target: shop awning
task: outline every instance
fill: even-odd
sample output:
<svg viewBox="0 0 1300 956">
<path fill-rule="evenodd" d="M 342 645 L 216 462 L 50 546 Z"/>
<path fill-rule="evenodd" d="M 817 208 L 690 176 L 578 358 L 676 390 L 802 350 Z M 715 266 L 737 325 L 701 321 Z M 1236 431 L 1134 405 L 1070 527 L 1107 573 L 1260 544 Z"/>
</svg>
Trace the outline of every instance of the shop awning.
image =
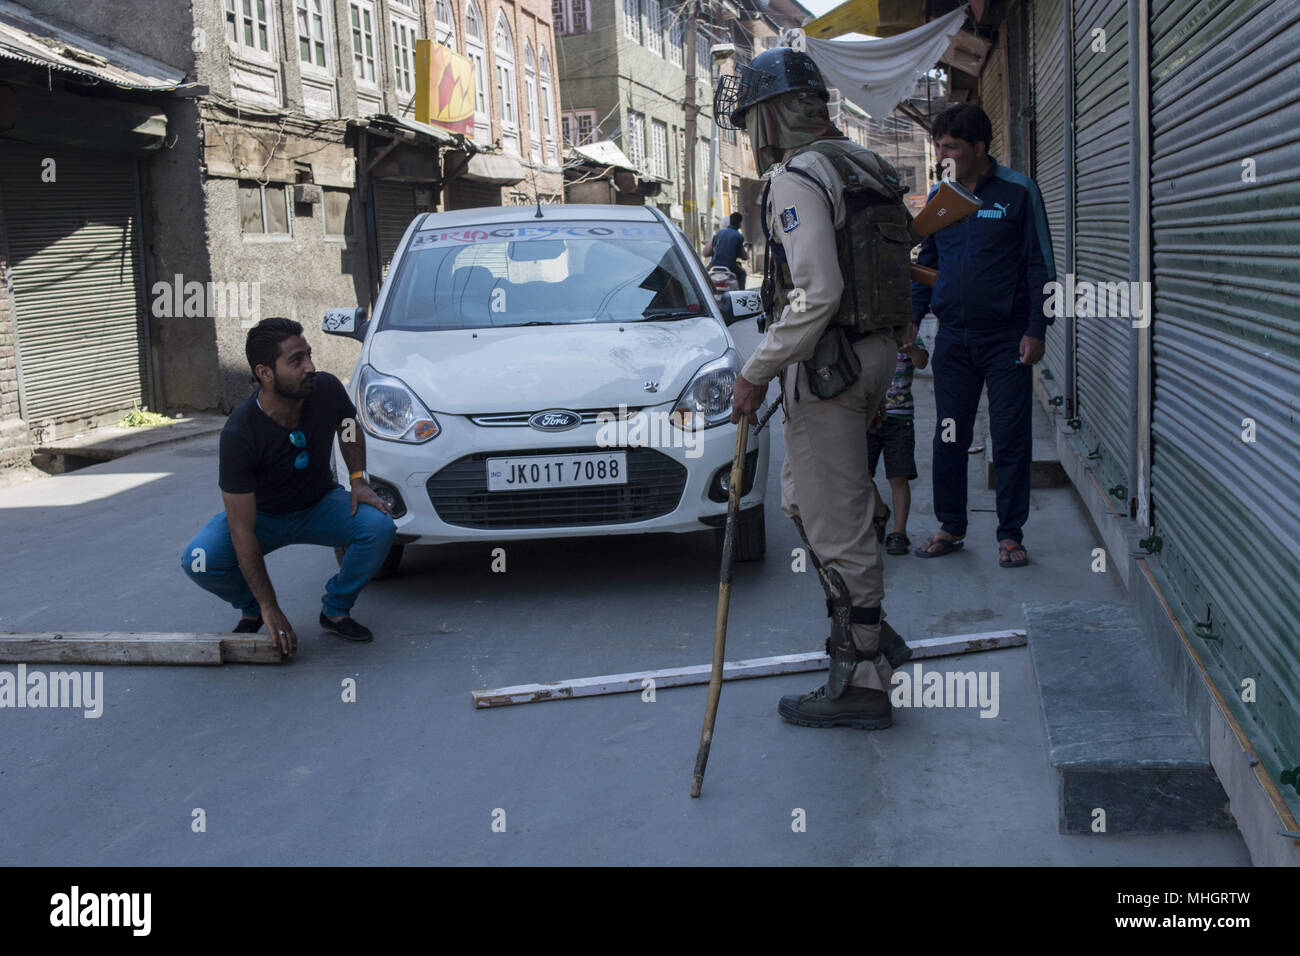
<svg viewBox="0 0 1300 956">
<path fill-rule="evenodd" d="M 521 162 L 516 158 L 500 153 L 480 153 L 470 156 L 464 177 L 481 182 L 502 185 L 512 185 L 523 180 L 527 174 Z"/>
</svg>

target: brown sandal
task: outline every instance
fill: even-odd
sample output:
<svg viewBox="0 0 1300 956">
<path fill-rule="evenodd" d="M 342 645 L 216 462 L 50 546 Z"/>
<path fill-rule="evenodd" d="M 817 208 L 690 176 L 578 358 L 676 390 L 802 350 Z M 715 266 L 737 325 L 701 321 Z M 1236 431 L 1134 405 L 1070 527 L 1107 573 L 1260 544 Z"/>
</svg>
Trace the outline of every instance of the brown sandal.
<svg viewBox="0 0 1300 956">
<path fill-rule="evenodd" d="M 1002 568 L 1015 568 L 1024 566 L 1029 563 L 1027 555 L 1027 551 L 1022 544 L 1018 543 L 1011 546 L 999 545 L 999 563 Z M 1011 559 L 1010 555 L 1017 551 L 1024 553 L 1025 557 L 1015 560 Z"/>
</svg>

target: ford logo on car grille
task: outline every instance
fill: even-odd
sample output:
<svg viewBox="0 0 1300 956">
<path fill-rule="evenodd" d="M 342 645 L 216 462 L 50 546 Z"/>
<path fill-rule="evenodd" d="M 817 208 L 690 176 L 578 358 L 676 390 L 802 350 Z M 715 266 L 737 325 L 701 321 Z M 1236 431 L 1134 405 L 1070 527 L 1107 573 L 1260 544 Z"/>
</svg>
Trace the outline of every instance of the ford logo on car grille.
<svg viewBox="0 0 1300 956">
<path fill-rule="evenodd" d="M 529 418 L 529 425 L 537 430 L 553 432 L 567 430 L 577 427 L 581 424 L 581 416 L 573 412 L 565 410 L 549 410 L 537 413 Z"/>
</svg>

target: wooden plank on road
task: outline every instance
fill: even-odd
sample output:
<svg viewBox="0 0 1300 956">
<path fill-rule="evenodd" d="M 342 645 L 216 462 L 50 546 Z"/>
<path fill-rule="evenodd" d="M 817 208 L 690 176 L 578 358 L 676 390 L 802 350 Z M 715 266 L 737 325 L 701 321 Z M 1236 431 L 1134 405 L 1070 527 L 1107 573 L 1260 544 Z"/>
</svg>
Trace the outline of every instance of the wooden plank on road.
<svg viewBox="0 0 1300 956">
<path fill-rule="evenodd" d="M 226 662 L 253 663 L 281 663 L 281 655 L 268 635 L 247 634 L 175 632 L 171 633 L 115 632 L 51 632 L 0 632 L 0 663 L 219 665 Z"/>
<path fill-rule="evenodd" d="M 673 668 L 582 678 L 546 683 L 520 685 L 471 692 L 474 706 L 481 709 L 524 703 L 642 691 L 646 687 L 664 688 L 708 683 L 712 665 L 702 664 Z M 1026 644 L 1026 631 L 1018 629 L 920 639 L 910 642 L 913 653 L 911 661 L 1019 646 Z M 827 669 L 828 659 L 824 652 L 800 653 L 724 663 L 723 680 L 736 680 Z"/>
</svg>

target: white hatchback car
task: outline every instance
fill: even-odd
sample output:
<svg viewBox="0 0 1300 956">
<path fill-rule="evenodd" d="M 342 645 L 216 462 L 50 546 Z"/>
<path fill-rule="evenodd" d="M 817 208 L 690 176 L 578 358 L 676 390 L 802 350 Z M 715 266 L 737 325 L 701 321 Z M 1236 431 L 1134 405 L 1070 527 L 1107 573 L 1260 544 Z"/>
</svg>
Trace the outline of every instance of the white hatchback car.
<svg viewBox="0 0 1300 956">
<path fill-rule="evenodd" d="M 488 207 L 419 216 L 411 223 L 397 249 L 369 322 L 361 309 L 331 310 L 322 331 L 359 338 L 364 344 L 348 388 L 365 431 L 370 484 L 392 507 L 399 535 L 383 571 L 395 571 L 405 545 L 662 532 L 694 532 L 713 528 L 720 542 L 736 428 L 729 423 L 733 383 L 743 364 L 725 323 L 759 311 L 756 293 L 733 293 L 716 303 L 707 275 L 679 229 L 658 210 L 646 206 L 561 205 L 542 207 Z M 737 559 L 758 560 L 765 550 L 764 493 L 768 473 L 769 433 L 764 429 L 748 451 L 737 539 Z"/>
</svg>

